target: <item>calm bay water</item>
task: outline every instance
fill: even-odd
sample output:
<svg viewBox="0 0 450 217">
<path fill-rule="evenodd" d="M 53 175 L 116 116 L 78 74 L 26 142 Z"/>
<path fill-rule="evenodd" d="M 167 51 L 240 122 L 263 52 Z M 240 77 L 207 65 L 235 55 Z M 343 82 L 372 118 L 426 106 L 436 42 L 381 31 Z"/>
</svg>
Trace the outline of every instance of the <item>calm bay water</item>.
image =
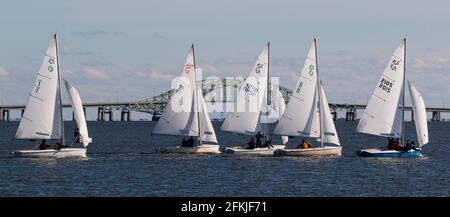
<svg viewBox="0 0 450 217">
<path fill-rule="evenodd" d="M 64 159 L 21 159 L 9 158 L 9 152 L 16 148 L 33 146 L 32 142 L 12 140 L 19 122 L 0 122 L 0 196 L 450 196 L 450 122 L 429 122 L 430 143 L 423 148 L 424 157 L 412 159 L 390 159 L 360 158 L 355 155 L 356 150 L 366 147 L 384 146 L 386 139 L 355 133 L 356 122 L 337 121 L 336 125 L 343 148 L 343 157 L 319 158 L 270 157 L 210 155 L 161 155 L 153 153 L 158 146 L 172 146 L 178 143 L 181 138 L 168 136 L 151 136 L 150 133 L 156 122 L 89 122 L 88 127 L 94 143 L 89 146 L 87 159 L 70 158 Z M 220 143 L 226 146 L 240 144 L 248 141 L 250 137 L 216 131 Z M 416 139 L 414 123 L 407 122 L 406 126 L 407 138 Z M 72 138 L 75 122 L 65 122 L 67 138 Z M 295 146 L 301 139 L 290 139 L 289 146 Z M 215 129 L 219 129 L 221 122 L 214 122 Z"/>
</svg>

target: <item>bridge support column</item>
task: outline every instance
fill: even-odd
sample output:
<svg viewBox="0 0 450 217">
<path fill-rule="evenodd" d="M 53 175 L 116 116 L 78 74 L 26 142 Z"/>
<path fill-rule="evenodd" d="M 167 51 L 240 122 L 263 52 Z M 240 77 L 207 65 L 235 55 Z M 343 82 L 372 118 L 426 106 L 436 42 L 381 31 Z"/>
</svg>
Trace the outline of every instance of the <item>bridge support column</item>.
<svg viewBox="0 0 450 217">
<path fill-rule="evenodd" d="M 98 107 L 98 115 L 97 120 L 100 121 L 104 121 L 104 113 L 105 115 L 104 111 L 104 108 L 102 107 Z"/>
<path fill-rule="evenodd" d="M 356 110 L 350 109 L 351 110 L 347 110 L 346 115 L 346 121 L 355 121 L 356 119 Z"/>
<path fill-rule="evenodd" d="M 121 121 L 130 121 L 131 115 L 131 111 L 128 109 L 123 109 L 121 112 Z"/>
<path fill-rule="evenodd" d="M 21 116 L 22 118 L 25 110 L 25 109 L 21 109 Z"/>
<path fill-rule="evenodd" d="M 1 116 L 1 120 L 4 121 L 10 121 L 10 111 L 7 109 L 3 110 L 2 109 Z"/>
<path fill-rule="evenodd" d="M 109 121 L 113 121 L 113 112 L 111 108 L 109 107 L 103 109 L 105 110 L 103 111 L 104 115 L 108 115 L 108 119 Z"/>
<path fill-rule="evenodd" d="M 433 111 L 432 114 L 432 121 L 441 121 L 441 116 L 439 111 Z"/>
<path fill-rule="evenodd" d="M 331 114 L 334 121 L 337 121 L 337 111 L 333 110 L 335 111 L 331 111 Z"/>
<path fill-rule="evenodd" d="M 411 111 L 411 122 L 414 122 L 415 120 L 414 113 L 415 112 Z"/>
</svg>

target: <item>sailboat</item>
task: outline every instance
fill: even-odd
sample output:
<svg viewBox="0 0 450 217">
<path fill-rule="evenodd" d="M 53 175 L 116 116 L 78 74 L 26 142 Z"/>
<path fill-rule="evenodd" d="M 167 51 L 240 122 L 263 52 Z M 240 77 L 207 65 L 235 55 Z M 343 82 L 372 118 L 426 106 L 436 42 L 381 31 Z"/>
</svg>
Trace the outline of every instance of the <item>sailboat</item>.
<svg viewBox="0 0 450 217">
<path fill-rule="evenodd" d="M 194 45 L 192 45 L 185 62 L 183 70 L 178 82 L 164 111 L 153 131 L 153 134 L 171 135 L 180 136 L 190 136 L 198 138 L 196 144 L 192 147 L 180 146 L 164 147 L 160 149 L 161 153 L 220 153 L 217 139 L 205 104 L 201 87 L 197 87 Z"/>
<path fill-rule="evenodd" d="M 62 110 L 62 104 L 60 82 L 61 77 L 59 66 L 57 36 L 55 33 L 52 38 L 49 46 L 45 54 L 43 62 L 40 69 L 37 74 L 35 85 L 32 90 L 15 136 L 16 139 L 29 139 L 34 140 L 38 139 L 47 140 L 58 140 L 64 148 L 56 149 L 50 148 L 39 150 L 35 148 L 26 150 L 16 150 L 11 152 L 11 157 L 53 157 L 57 158 L 70 157 L 86 157 L 86 148 L 92 140 L 89 136 L 81 100 L 77 90 L 66 81 L 65 84 L 69 94 L 80 133 L 79 139 L 83 146 L 82 148 L 75 148 L 69 147 L 73 144 L 65 146 L 64 129 Z"/>
<path fill-rule="evenodd" d="M 305 149 L 291 149 L 277 150 L 273 155 L 280 156 L 341 156 L 342 149 L 331 114 L 322 84 L 319 76 L 316 39 L 314 39 L 309 51 L 294 92 L 290 99 L 286 109 L 274 130 L 274 134 L 296 137 L 307 137 L 317 139 L 320 143 L 320 147 L 316 147 Z M 330 143 L 335 146 L 327 146 L 323 143 Z"/>
<path fill-rule="evenodd" d="M 406 45 L 406 38 L 404 38 L 399 46 L 393 54 L 384 70 L 357 126 L 357 132 L 369 134 L 382 137 L 397 138 L 401 141 L 405 141 L 404 128 L 405 79 Z M 413 109 L 415 117 L 416 131 L 420 147 L 428 143 L 428 134 L 425 104 L 421 95 L 412 84 L 408 82 Z M 403 151 L 391 150 L 379 148 L 371 148 L 356 151 L 357 155 L 363 157 L 417 157 L 422 156 L 420 149 L 415 150 Z"/>
<path fill-rule="evenodd" d="M 233 112 L 228 113 L 220 129 L 223 131 L 248 135 L 254 135 L 261 130 L 260 117 L 264 99 L 264 97 L 266 102 L 270 102 L 269 97 L 269 65 L 270 41 L 259 55 L 255 64 L 252 70 L 239 91 L 235 102 L 235 106 L 237 109 Z M 228 154 L 249 154 L 272 155 L 275 150 L 280 149 L 284 149 L 286 145 L 272 145 L 268 147 L 258 147 L 249 149 L 240 145 L 226 147 L 224 152 Z M 269 131 L 269 123 L 265 122 L 265 133 L 266 141 L 270 140 Z M 264 104 L 268 107 L 268 103 Z"/>
</svg>

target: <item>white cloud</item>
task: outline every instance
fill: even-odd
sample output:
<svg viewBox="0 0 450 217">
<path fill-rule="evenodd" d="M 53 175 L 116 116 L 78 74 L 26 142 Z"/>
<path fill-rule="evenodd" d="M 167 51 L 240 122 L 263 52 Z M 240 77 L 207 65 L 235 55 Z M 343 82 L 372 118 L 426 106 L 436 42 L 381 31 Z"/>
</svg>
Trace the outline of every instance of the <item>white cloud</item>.
<svg viewBox="0 0 450 217">
<path fill-rule="evenodd" d="M 167 81 L 171 81 L 175 76 L 170 74 L 164 73 L 157 71 L 143 72 L 145 71 L 140 71 L 136 72 L 136 75 L 140 77 L 148 78 L 155 82 Z"/>
<path fill-rule="evenodd" d="M 412 67 L 414 70 L 439 70 L 446 69 L 450 70 L 450 59 L 442 57 L 438 57 L 438 58 L 433 59 L 429 60 L 431 59 L 414 58 L 413 62 Z"/>
<path fill-rule="evenodd" d="M 4 67 L 0 67 L 0 77 L 8 77 L 9 73 Z"/>
<path fill-rule="evenodd" d="M 89 67 L 86 67 L 84 70 L 85 75 L 89 76 L 88 77 L 100 80 L 107 80 L 111 79 L 111 78 L 108 73 L 102 70 Z"/>
</svg>

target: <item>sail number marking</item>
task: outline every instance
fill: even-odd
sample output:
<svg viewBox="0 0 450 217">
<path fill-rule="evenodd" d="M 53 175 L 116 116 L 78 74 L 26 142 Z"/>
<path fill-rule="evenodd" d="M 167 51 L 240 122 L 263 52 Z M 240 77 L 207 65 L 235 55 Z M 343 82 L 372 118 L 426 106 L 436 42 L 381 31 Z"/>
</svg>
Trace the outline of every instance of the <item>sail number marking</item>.
<svg viewBox="0 0 450 217">
<path fill-rule="evenodd" d="M 391 70 L 396 71 L 397 69 L 397 67 L 400 63 L 400 61 L 394 59 L 391 63 L 390 68 Z"/>
<path fill-rule="evenodd" d="M 35 93 L 39 93 L 38 92 L 40 88 L 40 85 L 42 81 L 41 79 L 37 79 L 37 85 L 36 83 Z"/>
<path fill-rule="evenodd" d="M 260 74 L 261 69 L 263 66 L 263 64 L 259 63 L 256 65 L 255 72 L 258 74 Z"/>
<path fill-rule="evenodd" d="M 244 88 L 243 87 L 244 92 L 245 92 L 251 95 L 255 95 L 258 91 L 258 88 L 248 83 L 245 83 Z"/>
<path fill-rule="evenodd" d="M 382 78 L 378 87 L 384 91 L 387 91 L 385 92 L 390 93 L 391 89 L 393 86 L 393 82 L 391 82 L 383 78 Z"/>
</svg>

